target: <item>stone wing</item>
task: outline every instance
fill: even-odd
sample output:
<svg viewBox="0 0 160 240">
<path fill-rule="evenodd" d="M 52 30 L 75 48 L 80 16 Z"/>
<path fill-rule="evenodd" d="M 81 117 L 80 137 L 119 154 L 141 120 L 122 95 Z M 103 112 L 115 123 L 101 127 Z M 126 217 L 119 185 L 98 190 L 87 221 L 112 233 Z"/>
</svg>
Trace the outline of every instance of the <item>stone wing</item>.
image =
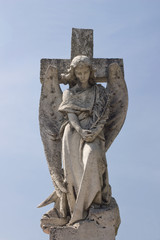
<svg viewBox="0 0 160 240">
<path fill-rule="evenodd" d="M 105 126 L 105 134 L 106 152 L 120 131 L 122 127 L 125 120 L 128 106 L 128 93 L 126 85 L 122 71 L 118 63 L 111 63 L 109 67 L 109 75 L 107 85 L 107 91 L 110 97 L 110 107 L 109 118 Z"/>
<path fill-rule="evenodd" d="M 63 117 L 62 113 L 58 112 L 58 108 L 62 100 L 62 92 L 59 85 L 58 81 L 58 77 L 57 68 L 50 65 L 47 70 L 44 79 L 42 83 L 42 87 L 40 101 L 39 114 L 40 132 L 48 165 L 51 177 L 57 194 L 58 194 L 59 190 L 63 191 L 63 176 L 61 160 L 61 140 L 59 137 L 59 131 L 63 121 Z"/>
</svg>

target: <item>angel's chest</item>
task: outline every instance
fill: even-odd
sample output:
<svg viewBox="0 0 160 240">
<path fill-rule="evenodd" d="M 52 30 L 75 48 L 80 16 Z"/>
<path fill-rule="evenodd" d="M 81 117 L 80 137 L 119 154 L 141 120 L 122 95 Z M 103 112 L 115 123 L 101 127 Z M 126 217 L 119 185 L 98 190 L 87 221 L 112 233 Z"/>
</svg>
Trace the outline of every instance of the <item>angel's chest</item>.
<svg viewBox="0 0 160 240">
<path fill-rule="evenodd" d="M 95 96 L 94 92 L 87 92 L 89 93 L 85 92 L 87 93 L 76 94 L 74 97 L 74 102 L 75 104 L 81 106 L 79 107 L 88 108 L 92 108 L 94 102 Z"/>
</svg>

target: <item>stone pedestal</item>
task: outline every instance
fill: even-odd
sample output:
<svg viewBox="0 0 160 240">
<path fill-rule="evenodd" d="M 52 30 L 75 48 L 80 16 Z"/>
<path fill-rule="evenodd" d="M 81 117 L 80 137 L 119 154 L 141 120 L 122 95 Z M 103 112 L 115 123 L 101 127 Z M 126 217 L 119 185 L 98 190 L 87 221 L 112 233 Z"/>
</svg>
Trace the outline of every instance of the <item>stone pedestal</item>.
<svg viewBox="0 0 160 240">
<path fill-rule="evenodd" d="M 50 240 L 103 240 L 115 240 L 115 237 L 117 233 L 118 228 L 120 224 L 120 219 L 118 206 L 114 198 L 113 197 L 111 203 L 108 207 L 100 208 L 90 208 L 88 218 L 85 220 L 75 224 L 73 226 L 55 227 L 51 228 L 50 231 Z"/>
</svg>

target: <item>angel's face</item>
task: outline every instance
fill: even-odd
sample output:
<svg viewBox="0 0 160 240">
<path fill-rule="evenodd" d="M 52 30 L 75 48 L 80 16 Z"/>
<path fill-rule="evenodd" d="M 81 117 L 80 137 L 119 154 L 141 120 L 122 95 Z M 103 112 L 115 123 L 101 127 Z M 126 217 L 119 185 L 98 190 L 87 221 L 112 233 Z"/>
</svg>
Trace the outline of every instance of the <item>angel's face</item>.
<svg viewBox="0 0 160 240">
<path fill-rule="evenodd" d="M 83 84 L 83 83 L 87 83 L 89 79 L 90 75 L 90 68 L 88 66 L 84 65 L 80 65 L 76 67 L 75 70 L 75 74 L 79 81 Z"/>
</svg>

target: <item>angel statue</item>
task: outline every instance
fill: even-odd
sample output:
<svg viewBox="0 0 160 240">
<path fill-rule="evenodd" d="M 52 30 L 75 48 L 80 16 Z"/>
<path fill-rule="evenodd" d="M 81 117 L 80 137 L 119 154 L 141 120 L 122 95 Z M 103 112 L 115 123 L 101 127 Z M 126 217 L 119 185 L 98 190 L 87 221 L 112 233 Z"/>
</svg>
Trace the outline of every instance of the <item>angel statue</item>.
<svg viewBox="0 0 160 240">
<path fill-rule="evenodd" d="M 44 231 L 48 224 L 53 226 L 66 225 L 72 225 L 81 220 L 86 219 L 90 208 L 96 207 L 100 208 L 105 205 L 109 205 L 111 200 L 111 186 L 109 185 L 107 165 L 105 153 L 108 149 L 119 132 L 125 120 L 127 109 L 127 90 L 122 72 L 118 63 L 113 63 L 109 65 L 109 72 L 106 88 L 95 82 L 96 71 L 93 67 L 91 61 L 87 56 L 79 55 L 72 60 L 67 73 L 61 75 L 62 80 L 69 84 L 69 89 L 62 92 L 59 85 L 58 74 L 57 68 L 51 65 L 47 69 L 44 82 L 42 85 L 42 91 L 40 103 L 40 131 L 51 176 L 55 190 L 46 200 L 39 205 L 40 208 L 54 202 L 54 207 L 42 216 L 41 224 Z"/>
</svg>

